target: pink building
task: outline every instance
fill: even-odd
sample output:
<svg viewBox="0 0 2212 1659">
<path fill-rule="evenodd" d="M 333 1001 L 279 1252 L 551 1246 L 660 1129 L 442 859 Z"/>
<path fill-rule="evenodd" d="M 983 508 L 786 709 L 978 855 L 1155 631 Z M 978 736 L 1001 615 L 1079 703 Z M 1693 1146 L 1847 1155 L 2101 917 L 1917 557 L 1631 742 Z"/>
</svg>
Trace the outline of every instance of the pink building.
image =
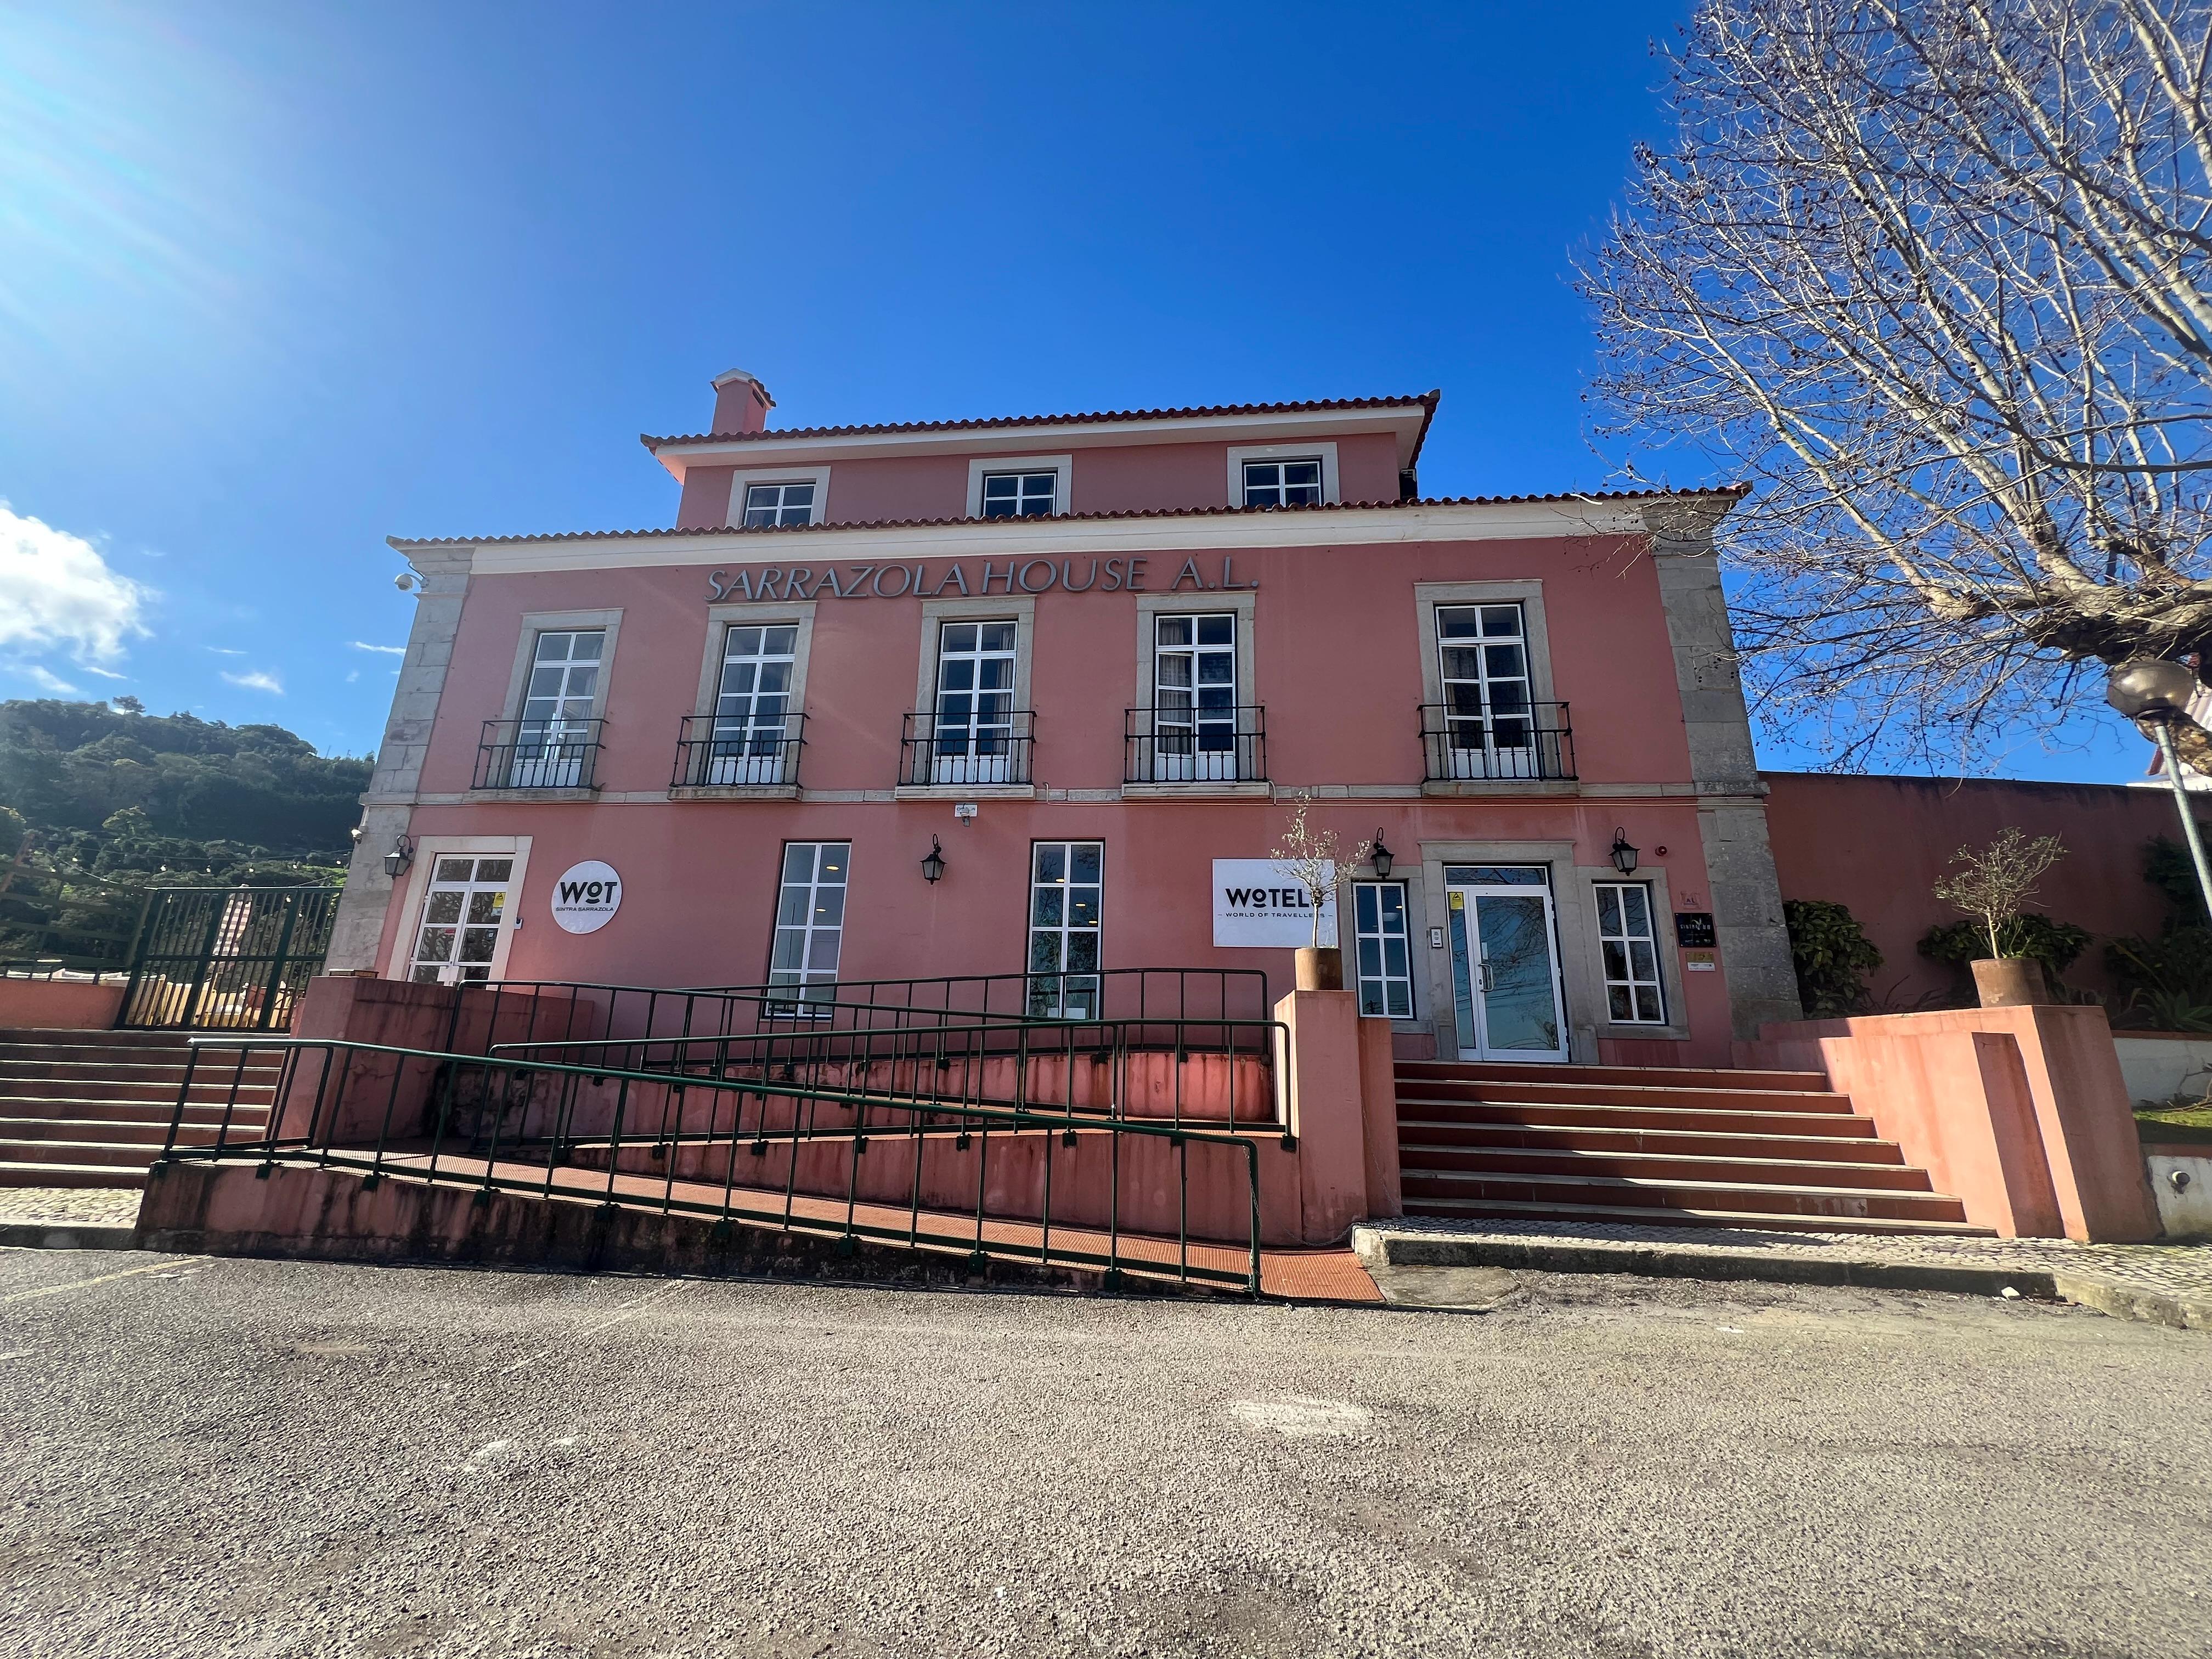
<svg viewBox="0 0 2212 1659">
<path fill-rule="evenodd" d="M 1430 500 L 1415 482 L 1435 396 L 798 429 L 770 428 L 766 388 L 736 370 L 720 377 L 711 433 L 644 441 L 682 488 L 672 529 L 393 542 L 420 576 L 418 607 L 330 961 L 400 979 L 553 980 L 667 986 L 788 984 L 796 1004 L 831 981 L 1029 973 L 1028 1006 L 1044 1013 L 1096 1011 L 1102 971 L 1135 967 L 1262 969 L 1278 995 L 1310 922 L 1266 860 L 1299 795 L 1348 848 L 1378 839 L 1385 852 L 1338 875 L 1347 988 L 1393 1022 L 1403 1055 L 1725 1066 L 1732 1038 L 1799 1013 L 1765 818 L 1711 541 L 1728 491 Z"/>
</svg>

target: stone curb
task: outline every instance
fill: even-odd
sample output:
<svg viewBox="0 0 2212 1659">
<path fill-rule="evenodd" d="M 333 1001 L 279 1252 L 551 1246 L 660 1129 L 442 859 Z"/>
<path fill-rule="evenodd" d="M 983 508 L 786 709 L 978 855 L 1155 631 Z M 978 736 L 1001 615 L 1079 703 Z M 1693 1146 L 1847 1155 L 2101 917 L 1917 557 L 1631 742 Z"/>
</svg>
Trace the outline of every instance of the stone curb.
<svg viewBox="0 0 2212 1659">
<path fill-rule="evenodd" d="M 134 1226 L 33 1220 L 19 1222 L 0 1222 L 0 1247 L 66 1249 L 129 1249 L 139 1247 Z"/>
<path fill-rule="evenodd" d="M 1362 1226 L 1353 1231 L 1352 1246 L 1364 1261 L 1396 1267 L 1480 1266 L 1575 1273 L 1621 1273 L 1706 1279 L 1840 1285 L 1998 1296 L 2009 1287 L 2023 1297 L 2072 1302 L 2114 1316 L 2145 1320 L 2184 1328 L 2212 1330 L 2212 1299 L 2141 1291 L 2069 1269 L 2044 1270 L 1838 1257 L 1812 1258 L 1660 1243 L 1456 1238 L 1433 1233 L 1392 1233 Z"/>
</svg>

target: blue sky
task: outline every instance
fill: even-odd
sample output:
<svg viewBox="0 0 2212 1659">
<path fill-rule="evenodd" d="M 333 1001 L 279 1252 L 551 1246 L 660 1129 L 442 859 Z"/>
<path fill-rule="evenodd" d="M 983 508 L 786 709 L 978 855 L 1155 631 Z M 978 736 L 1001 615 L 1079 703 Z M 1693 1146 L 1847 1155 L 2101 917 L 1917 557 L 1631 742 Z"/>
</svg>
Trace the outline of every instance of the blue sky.
<svg viewBox="0 0 2212 1659">
<path fill-rule="evenodd" d="M 284 722 L 325 749 L 366 752 L 380 732 L 395 656 L 410 617 L 385 538 L 629 526 L 672 521 L 676 489 L 635 437 L 703 426 L 713 373 L 742 364 L 766 380 L 785 425 L 1444 390 L 1421 473 L 1430 494 L 1536 492 L 1605 483 L 1612 462 L 1589 448 L 1580 396 L 1591 339 L 1567 262 L 1601 225 L 1638 137 L 1659 136 L 1650 40 L 1686 7 L 1172 5 L 201 5 L 132 9 L 71 1 L 0 9 L 0 497 L 39 553 L 40 592 L 0 591 L 0 695 L 136 693 L 156 711 Z M 2097 720 L 2089 753 L 2016 752 L 2017 775 L 2118 779 L 2139 774 L 2141 746 Z"/>
</svg>

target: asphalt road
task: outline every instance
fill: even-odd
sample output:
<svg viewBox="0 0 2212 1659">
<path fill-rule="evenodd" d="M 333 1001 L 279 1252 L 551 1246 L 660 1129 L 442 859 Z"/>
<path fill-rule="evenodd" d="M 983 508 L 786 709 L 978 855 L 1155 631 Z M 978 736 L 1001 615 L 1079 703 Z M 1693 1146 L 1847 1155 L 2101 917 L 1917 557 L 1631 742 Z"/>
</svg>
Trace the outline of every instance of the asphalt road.
<svg viewBox="0 0 2212 1659">
<path fill-rule="evenodd" d="M 617 1655 L 2212 1655 L 2212 1337 L 2051 1307 L 1905 1294 L 1532 1276 L 1491 1314 L 1321 1310 L 12 1251 L 0 1256 L 0 1653 L 12 1656 Z"/>
</svg>

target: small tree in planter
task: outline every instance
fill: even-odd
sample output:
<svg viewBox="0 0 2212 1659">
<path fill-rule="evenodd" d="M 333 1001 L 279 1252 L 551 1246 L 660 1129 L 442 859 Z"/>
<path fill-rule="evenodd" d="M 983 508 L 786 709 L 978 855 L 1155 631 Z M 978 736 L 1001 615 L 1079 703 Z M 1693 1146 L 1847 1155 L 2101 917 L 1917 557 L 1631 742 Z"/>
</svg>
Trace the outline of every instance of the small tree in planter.
<svg viewBox="0 0 2212 1659">
<path fill-rule="evenodd" d="M 1342 989 L 1341 947 L 1322 945 L 1321 926 L 1323 909 L 1334 895 L 1339 863 L 1364 864 L 1374 850 L 1374 841 L 1362 841 L 1346 858 L 1334 829 L 1314 829 L 1309 822 L 1311 793 L 1297 795 L 1295 810 L 1270 857 L 1305 891 L 1313 913 L 1312 946 L 1298 951 L 1297 989 Z"/>
<path fill-rule="evenodd" d="M 1960 848 L 1953 857 L 1954 873 L 1934 884 L 1933 893 L 1966 913 L 1988 937 L 1990 957 L 1972 963 L 1979 998 L 1983 1006 L 2015 1006 L 2049 1000 L 2039 961 L 2018 952 L 2017 929 L 2008 927 L 2037 891 L 2040 877 L 2066 853 L 2062 842 L 2054 836 L 2029 840 L 2017 826 L 2009 826 L 1984 848 Z"/>
</svg>

